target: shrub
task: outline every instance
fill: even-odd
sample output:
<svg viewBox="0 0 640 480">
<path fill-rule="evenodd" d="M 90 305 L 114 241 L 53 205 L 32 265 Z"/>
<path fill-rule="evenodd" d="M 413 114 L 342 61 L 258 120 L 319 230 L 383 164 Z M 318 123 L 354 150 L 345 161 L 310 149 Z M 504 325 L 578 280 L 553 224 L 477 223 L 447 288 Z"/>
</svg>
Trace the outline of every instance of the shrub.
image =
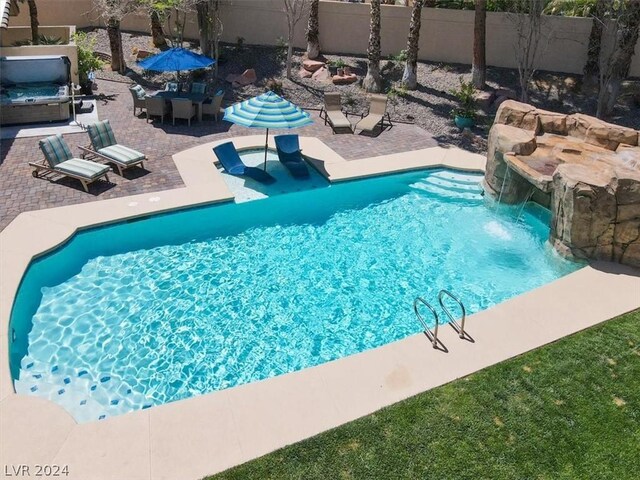
<svg viewBox="0 0 640 480">
<path fill-rule="evenodd" d="M 285 38 L 281 36 L 276 39 L 276 60 L 280 62 L 282 62 L 286 59 L 287 53 L 288 44 Z"/>
<path fill-rule="evenodd" d="M 66 43 L 60 37 L 56 37 L 43 35 L 39 35 L 39 45 L 62 45 Z M 12 46 L 16 47 L 33 45 L 32 39 L 23 39 L 25 40 L 20 40 L 13 43 Z"/>
<path fill-rule="evenodd" d="M 283 85 L 282 81 L 279 80 L 274 78 L 269 78 L 265 84 L 265 90 L 267 91 L 271 91 L 279 95 L 282 95 L 284 91 Z"/>
<path fill-rule="evenodd" d="M 451 90 L 451 94 L 455 96 L 459 103 L 459 106 L 453 109 L 452 114 L 454 116 L 459 116 L 467 118 L 475 118 L 477 111 L 476 101 L 474 96 L 475 90 L 471 81 L 468 82 L 464 81 L 463 77 L 459 77 L 459 88 Z"/>
<path fill-rule="evenodd" d="M 389 57 L 389 61 L 400 63 L 404 63 L 407 59 L 407 50 L 405 49 L 400 51 L 397 55 L 390 55 Z"/>
<path fill-rule="evenodd" d="M 74 40 L 77 46 L 78 54 L 78 72 L 80 85 L 86 84 L 89 80 L 89 73 L 94 71 L 101 70 L 103 66 L 103 61 L 99 58 L 95 52 L 96 38 L 91 38 L 84 32 L 77 32 L 74 36 Z"/>
</svg>

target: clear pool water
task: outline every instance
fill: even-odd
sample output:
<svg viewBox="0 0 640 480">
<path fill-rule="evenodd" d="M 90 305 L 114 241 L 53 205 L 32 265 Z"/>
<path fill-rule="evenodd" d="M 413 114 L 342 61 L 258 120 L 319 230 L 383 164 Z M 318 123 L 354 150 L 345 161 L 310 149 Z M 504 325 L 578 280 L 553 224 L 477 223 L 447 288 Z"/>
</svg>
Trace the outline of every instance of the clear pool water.
<svg viewBox="0 0 640 480">
<path fill-rule="evenodd" d="M 47 83 L 31 83 L 33 84 L 15 85 L 6 89 L 5 92 L 9 99 L 14 100 L 22 100 L 26 98 L 49 97 L 57 97 L 60 89 L 58 85 Z"/>
<path fill-rule="evenodd" d="M 439 289 L 446 288 L 460 296 L 471 314 L 551 281 L 580 267 L 557 257 L 546 244 L 548 229 L 544 213 L 526 208 L 517 222 L 518 209 L 488 207 L 479 192 L 479 176 L 437 169 L 347 183 L 248 202 L 188 210 L 82 232 L 57 251 L 34 262 L 28 270 L 13 308 L 12 325 L 16 339 L 9 350 L 17 392 L 43 396 L 61 404 L 79 421 L 89 421 L 271 377 L 343 357 L 397 340 L 421 331 L 411 309 L 417 294 L 434 302 Z"/>
</svg>

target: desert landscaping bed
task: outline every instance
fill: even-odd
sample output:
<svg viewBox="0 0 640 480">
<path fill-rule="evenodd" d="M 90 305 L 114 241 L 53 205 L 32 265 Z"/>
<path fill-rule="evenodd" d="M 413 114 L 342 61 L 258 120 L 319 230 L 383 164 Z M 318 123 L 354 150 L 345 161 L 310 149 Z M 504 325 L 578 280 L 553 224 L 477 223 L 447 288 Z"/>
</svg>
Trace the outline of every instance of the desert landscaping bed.
<svg viewBox="0 0 640 480">
<path fill-rule="evenodd" d="M 459 77 L 470 78 L 470 65 L 420 62 L 418 66 L 418 90 L 404 91 L 391 87 L 401 79 L 403 64 L 392 60 L 382 60 L 381 65 L 385 86 L 385 92 L 390 93 L 390 113 L 394 121 L 414 123 L 428 131 L 441 143 L 455 145 L 474 152 L 486 153 L 488 131 L 498 105 L 492 105 L 478 118 L 478 125 L 469 132 L 462 133 L 453 123 L 450 112 L 456 105 L 456 99 L 450 92 L 459 85 Z M 249 98 L 263 92 L 267 81 L 274 79 L 282 83 L 283 96 L 306 108 L 321 108 L 324 91 L 338 91 L 342 93 L 343 105 L 348 111 L 358 115 L 366 110 L 367 100 L 359 82 L 349 85 L 340 85 L 303 78 L 298 74 L 303 58 L 303 51 L 295 51 L 293 80 L 285 79 L 284 48 L 236 44 L 222 44 L 217 84 L 226 90 L 225 105 Z M 530 103 L 537 107 L 564 113 L 580 112 L 593 115 L 596 107 L 594 92 L 581 93 L 579 76 L 538 71 L 531 93 Z M 123 36 L 123 46 L 129 69 L 125 78 L 107 67 L 96 76 L 105 79 L 119 81 L 135 81 L 150 89 L 161 89 L 165 81 L 175 78 L 175 74 L 145 72 L 137 66 L 132 52 L 138 49 L 156 52 L 149 35 L 127 32 Z M 609 121 L 635 129 L 640 129 L 640 108 L 638 103 L 640 92 L 640 81 L 634 79 L 626 82 L 618 105 Z M 502 95 L 515 96 L 517 82 L 517 70 L 489 67 L 487 74 L 488 89 L 502 91 Z M 362 56 L 326 54 L 325 58 L 330 61 L 340 59 L 361 79 L 366 73 L 367 59 Z M 238 74 L 249 68 L 255 69 L 258 79 L 257 84 L 236 88 L 224 80 L 230 74 Z M 105 28 L 88 29 L 90 36 L 96 38 L 96 50 L 108 55 L 109 45 Z M 212 71 L 207 73 L 209 81 L 214 82 Z M 198 48 L 194 43 L 188 48 Z"/>
</svg>

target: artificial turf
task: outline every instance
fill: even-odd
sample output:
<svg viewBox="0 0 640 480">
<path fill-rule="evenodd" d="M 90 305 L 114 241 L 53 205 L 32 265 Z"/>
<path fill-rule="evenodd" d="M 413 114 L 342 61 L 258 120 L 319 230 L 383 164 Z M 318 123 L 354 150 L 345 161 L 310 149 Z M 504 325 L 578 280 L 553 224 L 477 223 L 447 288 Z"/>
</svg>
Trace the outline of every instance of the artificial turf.
<svg viewBox="0 0 640 480">
<path fill-rule="evenodd" d="M 640 311 L 636 311 L 419 395 L 352 422 L 226 471 L 209 479 L 473 479 L 617 479 L 640 479 Z"/>
</svg>

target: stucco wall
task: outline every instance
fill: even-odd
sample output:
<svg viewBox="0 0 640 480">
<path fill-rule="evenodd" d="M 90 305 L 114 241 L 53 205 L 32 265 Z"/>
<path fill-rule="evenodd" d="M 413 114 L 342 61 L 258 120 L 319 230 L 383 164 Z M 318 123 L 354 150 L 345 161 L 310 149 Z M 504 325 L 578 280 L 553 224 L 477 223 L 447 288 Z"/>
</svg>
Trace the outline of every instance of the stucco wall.
<svg viewBox="0 0 640 480">
<path fill-rule="evenodd" d="M 444 62 L 471 63 L 474 12 L 467 11 L 424 8 L 419 53 L 421 59 Z M 286 37 L 286 18 L 282 10 L 282 0 L 232 0 L 230 4 L 223 5 L 224 41 L 233 42 L 242 36 L 247 44 L 276 44 L 277 37 Z M 580 74 L 586 59 L 587 42 L 591 26 L 591 19 L 559 17 L 547 17 L 538 69 Z M 320 1 L 320 38 L 324 52 L 333 52 L 365 54 L 368 40 L 369 22 L 369 5 L 329 1 Z M 93 9 L 91 0 L 43 0 L 38 7 L 42 25 L 75 23 L 79 27 L 102 24 L 98 12 Z M 487 13 L 487 60 L 489 65 L 515 68 L 514 49 L 515 32 L 507 14 L 500 13 Z M 382 55 L 396 54 L 405 47 L 411 8 L 397 6 L 382 6 Z M 148 31 L 148 17 L 132 14 L 123 21 L 123 28 L 136 31 Z M 197 24 L 194 15 L 188 19 L 185 31 L 187 38 L 197 38 Z M 28 25 L 27 8 L 22 8 L 19 17 L 11 17 L 11 25 Z M 299 22 L 296 43 L 297 47 L 304 47 L 305 18 Z M 640 53 L 632 61 L 631 75 L 640 77 Z M 640 52 L 640 41 L 635 51 Z"/>
</svg>

